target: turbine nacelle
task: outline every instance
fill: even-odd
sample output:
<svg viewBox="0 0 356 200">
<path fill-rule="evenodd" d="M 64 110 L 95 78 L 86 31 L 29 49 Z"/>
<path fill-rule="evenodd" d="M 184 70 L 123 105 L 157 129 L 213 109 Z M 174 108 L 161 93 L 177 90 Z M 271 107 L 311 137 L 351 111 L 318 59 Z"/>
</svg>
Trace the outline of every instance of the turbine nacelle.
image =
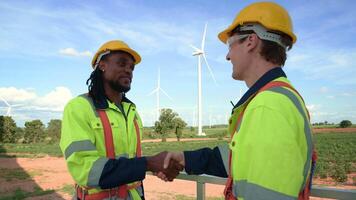
<svg viewBox="0 0 356 200">
<path fill-rule="evenodd" d="M 200 50 L 201 51 L 195 51 L 191 54 L 194 56 L 196 56 L 204 54 L 204 52 Z"/>
</svg>

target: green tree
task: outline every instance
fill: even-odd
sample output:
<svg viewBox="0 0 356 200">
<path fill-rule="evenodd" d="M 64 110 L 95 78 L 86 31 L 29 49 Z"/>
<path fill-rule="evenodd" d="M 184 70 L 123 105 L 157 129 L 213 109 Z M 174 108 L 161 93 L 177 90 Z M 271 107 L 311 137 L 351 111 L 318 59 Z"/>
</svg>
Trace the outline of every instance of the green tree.
<svg viewBox="0 0 356 200">
<path fill-rule="evenodd" d="M 175 132 L 177 139 L 177 141 L 180 141 L 180 137 L 181 139 L 183 129 L 187 126 L 187 123 L 180 118 L 181 117 L 177 117 L 173 119 L 174 126 Z"/>
<path fill-rule="evenodd" d="M 161 135 L 162 141 L 162 142 L 166 142 L 166 138 L 169 130 L 172 130 L 174 127 L 174 121 L 173 121 L 176 116 L 178 116 L 178 114 L 172 111 L 174 110 L 170 109 L 162 109 L 161 112 L 159 119 L 159 121 L 156 121 L 155 124 L 154 128 L 155 132 Z"/>
<path fill-rule="evenodd" d="M 16 135 L 15 133 L 16 137 L 15 135 L 17 141 L 15 141 L 21 143 L 23 141 L 24 137 L 24 128 L 18 127 L 16 129 Z"/>
<path fill-rule="evenodd" d="M 348 120 L 342 120 L 340 123 L 340 127 L 343 128 L 351 127 L 352 126 L 352 122 Z"/>
<path fill-rule="evenodd" d="M 39 120 L 32 120 L 34 121 L 26 122 L 25 121 L 24 138 L 24 143 L 36 143 L 43 142 L 45 138 L 44 124 Z"/>
<path fill-rule="evenodd" d="M 16 134 L 16 129 L 17 127 L 15 122 L 12 118 L 11 116 L 0 116 L 0 142 L 7 143 L 14 143 L 17 141 Z"/>
<path fill-rule="evenodd" d="M 57 119 L 52 119 L 48 124 L 48 125 L 46 129 L 46 133 L 49 138 L 50 136 L 50 140 L 51 142 L 55 142 L 59 141 L 60 137 L 61 129 L 61 120 Z"/>
</svg>

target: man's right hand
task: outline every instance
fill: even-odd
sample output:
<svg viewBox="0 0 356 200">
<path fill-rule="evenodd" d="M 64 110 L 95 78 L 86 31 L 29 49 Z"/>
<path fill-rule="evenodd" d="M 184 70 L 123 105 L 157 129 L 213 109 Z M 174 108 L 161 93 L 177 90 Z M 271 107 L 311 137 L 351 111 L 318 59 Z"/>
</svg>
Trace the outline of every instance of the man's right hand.
<svg viewBox="0 0 356 200">
<path fill-rule="evenodd" d="M 185 163 L 184 153 L 182 152 L 168 152 L 166 155 L 164 162 L 164 169 L 169 169 L 172 164 L 172 162 L 177 164 L 183 168 L 179 171 L 181 171 L 184 169 Z M 162 172 L 154 173 L 154 175 L 155 175 L 161 179 L 165 181 L 170 181 L 168 177 Z"/>
<path fill-rule="evenodd" d="M 175 160 L 171 159 L 173 160 L 166 161 L 167 156 L 169 153 L 165 151 L 155 155 L 147 157 L 147 171 L 151 171 L 155 174 L 161 174 L 162 177 L 164 177 L 164 180 L 169 181 L 173 181 L 173 179 L 179 174 L 180 170 L 181 172 L 184 168 L 185 167 Z M 164 162 L 167 162 L 167 165 L 164 166 Z"/>
<path fill-rule="evenodd" d="M 168 152 L 165 157 L 164 163 L 164 167 L 165 169 L 168 168 L 169 165 L 172 160 L 176 161 L 177 162 L 184 167 L 185 167 L 185 160 L 184 153 L 182 152 Z"/>
</svg>

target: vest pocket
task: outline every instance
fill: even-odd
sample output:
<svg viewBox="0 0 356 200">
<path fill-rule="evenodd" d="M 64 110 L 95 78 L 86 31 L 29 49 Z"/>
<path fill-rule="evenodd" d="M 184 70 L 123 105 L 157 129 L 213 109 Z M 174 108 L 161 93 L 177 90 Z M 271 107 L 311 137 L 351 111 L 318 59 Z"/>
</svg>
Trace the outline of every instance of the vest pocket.
<svg viewBox="0 0 356 200">
<path fill-rule="evenodd" d="M 103 129 L 103 126 L 100 120 L 101 119 L 94 119 L 90 121 L 90 125 L 92 129 L 96 130 L 99 129 Z"/>
<path fill-rule="evenodd" d="M 231 151 L 236 152 L 237 150 L 237 145 L 238 147 L 237 142 L 238 133 L 236 131 L 235 133 L 230 143 L 229 142 L 229 147 Z"/>
</svg>

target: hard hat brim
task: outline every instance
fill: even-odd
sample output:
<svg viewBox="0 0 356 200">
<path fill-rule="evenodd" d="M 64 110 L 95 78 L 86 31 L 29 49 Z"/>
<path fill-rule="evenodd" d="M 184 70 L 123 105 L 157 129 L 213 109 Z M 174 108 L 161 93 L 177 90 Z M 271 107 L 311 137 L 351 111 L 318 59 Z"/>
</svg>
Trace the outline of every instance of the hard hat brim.
<svg viewBox="0 0 356 200">
<path fill-rule="evenodd" d="M 140 63 L 141 62 L 141 58 L 139 54 L 134 50 L 130 48 L 122 47 L 120 49 L 116 49 L 112 50 L 106 49 L 105 51 L 101 51 L 102 54 L 104 52 L 109 51 L 122 51 L 127 53 L 131 55 L 134 59 L 134 64 L 136 65 Z M 95 68 L 95 63 L 98 58 L 98 56 L 100 53 L 99 51 L 93 58 L 92 61 L 92 67 Z"/>
<path fill-rule="evenodd" d="M 227 28 L 218 34 L 218 36 L 219 40 L 226 44 L 227 41 L 232 30 L 234 30 L 237 26 L 241 24 L 241 23 L 236 22 L 232 24 Z M 295 43 L 297 39 L 294 33 L 293 33 L 289 31 L 285 31 L 285 34 L 289 36 L 290 37 L 291 37 L 293 45 Z M 278 28 L 272 27 L 265 27 L 272 30 L 274 30 Z"/>
<path fill-rule="evenodd" d="M 124 48 L 120 49 L 120 50 L 130 54 L 131 55 L 132 55 L 135 61 L 135 65 L 136 65 L 141 62 L 141 58 L 139 54 L 135 51 L 133 49 L 127 48 Z"/>
<path fill-rule="evenodd" d="M 218 34 L 218 36 L 219 40 L 226 44 L 227 41 L 231 32 L 237 25 L 238 24 L 234 25 L 236 24 L 231 24 L 230 26 Z"/>
</svg>

